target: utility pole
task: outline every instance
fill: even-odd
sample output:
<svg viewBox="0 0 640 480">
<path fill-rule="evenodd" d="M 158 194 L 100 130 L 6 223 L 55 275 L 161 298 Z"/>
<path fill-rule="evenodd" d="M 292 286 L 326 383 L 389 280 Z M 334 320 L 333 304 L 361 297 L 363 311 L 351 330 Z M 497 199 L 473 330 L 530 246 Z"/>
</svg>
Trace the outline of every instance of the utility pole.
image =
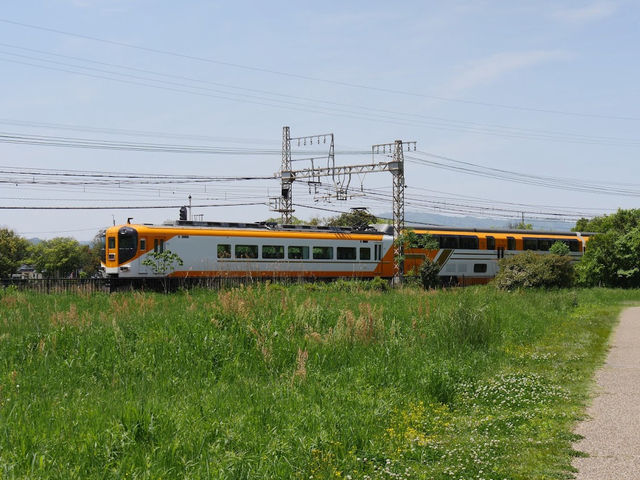
<svg viewBox="0 0 640 480">
<path fill-rule="evenodd" d="M 402 140 L 396 140 L 394 146 L 393 161 L 390 169 L 393 176 L 393 217 L 394 255 L 398 260 L 394 262 L 394 281 L 401 284 L 404 272 L 404 261 L 402 260 L 404 252 L 404 245 L 398 240 L 405 227 L 405 185 L 403 144 Z"/>
<path fill-rule="evenodd" d="M 280 174 L 282 190 L 282 195 L 273 199 L 273 210 L 281 213 L 283 223 L 290 223 L 293 210 L 292 189 L 294 180 L 308 179 L 310 185 L 318 185 L 322 177 L 330 177 L 334 183 L 336 199 L 346 200 L 351 177 L 355 174 L 362 174 L 380 172 L 391 172 L 393 177 L 393 199 L 394 275 L 394 283 L 402 282 L 403 268 L 402 256 L 403 247 L 398 240 L 404 229 L 405 219 L 404 201 L 405 197 L 404 148 L 416 150 L 416 141 L 406 142 L 398 140 L 392 143 L 372 145 L 372 162 L 368 164 L 335 166 L 333 134 L 327 134 L 304 137 L 291 138 L 289 127 L 283 127 L 283 154 Z M 327 167 L 316 167 L 312 158 L 310 168 L 295 170 L 291 169 L 291 141 L 313 144 L 314 139 L 319 145 L 321 137 L 326 143 L 326 137 L 330 137 L 330 146 Z M 388 153 L 392 157 L 390 162 L 375 162 L 375 156 Z"/>
<path fill-rule="evenodd" d="M 282 142 L 281 182 L 281 196 L 280 211 L 283 225 L 292 223 L 293 205 L 292 196 L 293 178 L 291 175 L 291 148 L 290 129 L 287 125 L 283 127 Z"/>
<path fill-rule="evenodd" d="M 372 146 L 372 154 L 389 152 L 393 152 L 392 161 L 387 164 L 388 170 L 392 173 L 393 179 L 393 235 L 394 241 L 393 245 L 394 257 L 394 283 L 401 283 L 404 272 L 404 263 L 402 260 L 404 251 L 404 247 L 399 240 L 400 237 L 405 228 L 405 189 L 404 164 L 404 144 L 410 149 L 412 145 L 415 151 L 416 142 L 404 142 L 398 139 L 394 143 L 380 144 Z"/>
<path fill-rule="evenodd" d="M 282 136 L 282 155 L 281 168 L 279 174 L 281 181 L 281 196 L 271 198 L 271 210 L 281 214 L 281 222 L 284 224 L 291 224 L 293 215 L 293 183 L 296 178 L 296 171 L 292 171 L 292 142 L 297 142 L 298 147 L 302 146 L 326 144 L 329 138 L 329 147 L 327 157 L 327 168 L 335 166 L 334 147 L 334 135 L 330 133 L 291 138 L 290 133 L 290 127 L 284 125 Z M 309 186 L 317 186 L 320 182 L 319 178 L 313 177 L 304 177 L 309 179 Z M 315 168 L 314 162 L 315 158 L 311 158 L 311 169 Z M 334 182 L 338 181 L 334 178 Z"/>
</svg>

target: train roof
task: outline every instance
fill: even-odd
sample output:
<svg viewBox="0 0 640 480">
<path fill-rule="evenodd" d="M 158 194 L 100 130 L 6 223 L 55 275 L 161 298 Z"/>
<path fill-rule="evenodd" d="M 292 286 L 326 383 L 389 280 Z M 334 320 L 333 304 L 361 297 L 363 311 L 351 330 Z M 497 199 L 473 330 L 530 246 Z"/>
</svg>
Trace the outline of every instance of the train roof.
<svg viewBox="0 0 640 480">
<path fill-rule="evenodd" d="M 393 235 L 393 226 L 388 224 L 379 224 L 369 225 L 365 229 L 343 226 L 336 226 L 279 224 L 274 222 L 220 222 L 178 220 L 174 221 L 168 221 L 162 224 L 141 224 L 148 227 L 181 228 L 246 229 L 284 232 L 288 231 L 297 232 L 312 232 L 352 234 L 376 234 Z M 451 232 L 489 234 L 493 233 L 500 234 L 532 235 L 541 236 L 579 236 L 591 236 L 595 233 L 587 232 L 553 231 L 509 229 L 494 229 L 462 227 L 450 227 L 438 225 L 406 224 L 406 229 L 420 230 L 432 232 Z"/>
<path fill-rule="evenodd" d="M 537 230 L 515 229 L 484 228 L 460 227 L 450 227 L 438 225 L 410 224 L 406 224 L 405 228 L 416 230 L 441 231 L 469 232 L 486 233 L 491 233 L 527 235 L 535 235 L 539 236 L 552 235 L 575 236 L 579 234 L 583 236 L 588 236 L 595 235 L 595 233 L 589 232 L 557 231 Z M 388 226 L 392 230 L 392 226 Z"/>
<path fill-rule="evenodd" d="M 217 222 L 178 220 L 176 221 L 168 221 L 161 225 L 142 224 L 146 226 L 156 226 L 182 228 L 210 228 L 233 229 L 249 229 L 275 231 L 286 231 L 309 232 L 362 234 L 380 234 L 384 233 L 368 225 L 365 229 L 357 229 L 352 227 L 342 226 L 336 226 L 279 224 L 274 222 Z"/>
</svg>

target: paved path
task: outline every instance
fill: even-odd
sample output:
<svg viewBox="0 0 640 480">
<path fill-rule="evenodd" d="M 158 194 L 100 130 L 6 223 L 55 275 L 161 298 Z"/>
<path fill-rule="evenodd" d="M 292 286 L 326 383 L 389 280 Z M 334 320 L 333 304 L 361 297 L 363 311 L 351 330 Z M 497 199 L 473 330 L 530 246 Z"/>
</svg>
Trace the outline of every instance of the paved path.
<svg viewBox="0 0 640 480">
<path fill-rule="evenodd" d="M 626 309 L 621 316 L 620 322 L 613 334 L 610 351 L 605 365 L 596 374 L 597 387 L 596 392 L 597 396 L 587 411 L 589 418 L 577 426 L 576 433 L 586 437 L 574 445 L 575 449 L 588 453 L 591 457 L 574 459 L 573 466 L 578 469 L 577 480 L 621 480 L 640 479 L 640 307 Z"/>
</svg>

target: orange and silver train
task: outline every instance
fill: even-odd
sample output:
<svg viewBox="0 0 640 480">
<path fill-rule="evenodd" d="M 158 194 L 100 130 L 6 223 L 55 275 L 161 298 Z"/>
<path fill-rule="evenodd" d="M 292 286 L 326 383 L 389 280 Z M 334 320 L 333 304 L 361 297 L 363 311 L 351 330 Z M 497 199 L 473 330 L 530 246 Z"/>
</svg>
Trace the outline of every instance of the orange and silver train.
<svg viewBox="0 0 640 480">
<path fill-rule="evenodd" d="M 129 280 L 160 279 L 165 277 L 180 278 L 302 278 L 311 279 L 392 277 L 394 273 L 393 242 L 392 227 L 388 225 L 375 225 L 363 231 L 340 227 L 281 225 L 270 223 L 225 223 L 181 220 L 160 225 L 144 224 L 129 224 L 110 227 L 103 232 L 104 240 L 103 270 L 110 279 Z M 547 252 L 556 241 L 563 241 L 569 248 L 571 257 L 578 261 L 585 249 L 588 235 L 577 232 L 555 232 L 512 230 L 464 229 L 437 227 L 409 227 L 418 235 L 430 234 L 439 242 L 439 248 L 431 250 L 412 248 L 405 249 L 404 272 L 417 271 L 426 257 L 439 264 L 441 277 L 445 283 L 466 285 L 487 282 L 497 274 L 498 260 L 526 251 Z M 153 252 L 160 253 L 166 251 L 174 252 L 182 261 L 182 266 L 175 263 L 166 272 L 153 267 L 153 262 L 145 261 Z"/>
</svg>

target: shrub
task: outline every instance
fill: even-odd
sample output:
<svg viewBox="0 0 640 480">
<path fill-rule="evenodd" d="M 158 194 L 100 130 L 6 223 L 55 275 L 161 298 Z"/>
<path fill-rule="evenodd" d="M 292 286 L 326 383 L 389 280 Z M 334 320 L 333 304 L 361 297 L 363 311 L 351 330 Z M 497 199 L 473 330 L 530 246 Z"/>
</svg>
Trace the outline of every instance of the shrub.
<svg viewBox="0 0 640 480">
<path fill-rule="evenodd" d="M 419 271 L 420 275 L 421 283 L 425 289 L 431 289 L 435 288 L 440 285 L 440 280 L 438 275 L 440 270 L 439 265 L 427 258 L 421 266 Z"/>
<path fill-rule="evenodd" d="M 551 247 L 549 251 L 553 254 L 556 255 L 565 256 L 569 254 L 570 250 L 569 246 L 565 243 L 561 241 L 556 241 Z"/>
<path fill-rule="evenodd" d="M 574 272 L 570 257 L 552 254 L 542 255 L 528 251 L 499 261 L 499 271 L 495 279 L 496 288 L 507 290 L 525 287 L 557 288 L 570 287 L 573 282 Z"/>
</svg>

